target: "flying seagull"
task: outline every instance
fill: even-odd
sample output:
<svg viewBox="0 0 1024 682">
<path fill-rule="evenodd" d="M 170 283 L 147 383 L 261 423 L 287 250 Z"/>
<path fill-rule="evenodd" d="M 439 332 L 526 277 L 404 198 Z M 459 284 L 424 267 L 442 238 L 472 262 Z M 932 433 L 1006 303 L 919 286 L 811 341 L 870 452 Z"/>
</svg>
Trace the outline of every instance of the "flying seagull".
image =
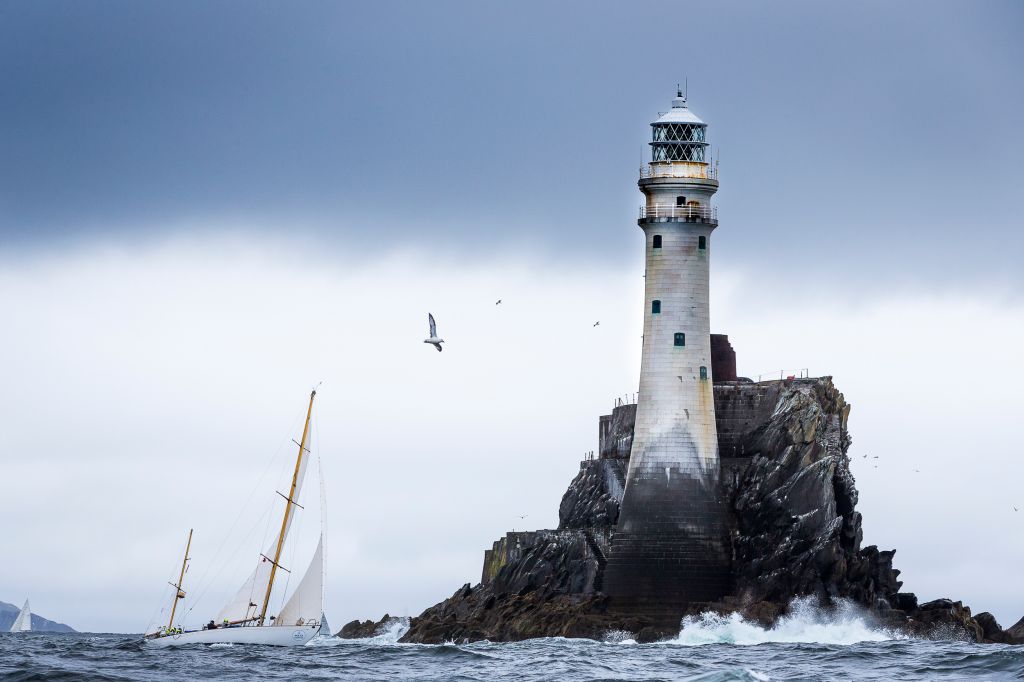
<svg viewBox="0 0 1024 682">
<path fill-rule="evenodd" d="M 600 325 L 600 321 L 596 321 L 593 326 L 594 327 L 596 327 Z"/>
<path fill-rule="evenodd" d="M 424 340 L 424 343 L 432 344 L 439 352 L 443 351 L 441 344 L 445 341 L 437 336 L 435 321 L 431 313 L 428 313 L 429 331 L 430 337 Z"/>
<path fill-rule="evenodd" d="M 1018 510 L 1018 508 L 1014 506 L 1013 508 L 1016 513 Z"/>
<path fill-rule="evenodd" d="M 502 302 L 502 300 L 500 299 L 498 299 L 495 304 L 496 305 L 500 305 Z"/>
</svg>

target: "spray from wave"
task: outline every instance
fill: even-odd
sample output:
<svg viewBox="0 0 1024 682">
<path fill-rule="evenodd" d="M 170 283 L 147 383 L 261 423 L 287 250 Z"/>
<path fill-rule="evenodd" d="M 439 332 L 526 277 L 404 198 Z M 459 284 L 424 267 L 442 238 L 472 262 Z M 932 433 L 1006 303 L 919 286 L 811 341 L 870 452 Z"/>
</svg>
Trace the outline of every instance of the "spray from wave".
<svg viewBox="0 0 1024 682">
<path fill-rule="evenodd" d="M 365 638 L 351 639 L 342 639 L 335 636 L 314 638 L 308 645 L 317 646 L 333 646 L 350 643 L 377 645 L 393 645 L 398 643 L 400 639 L 410 628 L 410 619 L 406 617 L 392 617 L 380 625 L 373 636 Z"/>
<path fill-rule="evenodd" d="M 705 613 L 698 616 L 684 618 L 679 635 L 669 643 L 691 646 L 715 644 L 753 645 L 767 643 L 813 643 L 845 645 L 861 642 L 874 642 L 906 638 L 883 629 L 871 626 L 869 614 L 851 602 L 842 601 L 833 609 L 825 610 L 816 605 L 811 598 L 795 600 L 791 605 L 790 613 L 783 617 L 771 628 L 765 628 L 755 623 L 749 622 L 736 613 L 725 616 L 713 613 Z"/>
</svg>

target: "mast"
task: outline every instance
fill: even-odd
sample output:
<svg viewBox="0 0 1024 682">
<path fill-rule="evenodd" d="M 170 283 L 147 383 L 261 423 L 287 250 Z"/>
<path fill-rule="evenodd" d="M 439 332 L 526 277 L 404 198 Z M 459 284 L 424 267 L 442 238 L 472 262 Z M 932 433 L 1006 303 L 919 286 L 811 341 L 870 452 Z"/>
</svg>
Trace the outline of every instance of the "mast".
<svg viewBox="0 0 1024 682">
<path fill-rule="evenodd" d="M 172 609 L 167 628 L 169 631 L 172 626 L 178 600 L 184 598 L 185 594 L 181 589 L 184 574 L 189 557 L 189 553 L 191 541 L 194 529 L 190 529 L 186 548 L 179 576 L 178 584 L 171 584 L 176 590 L 172 603 Z"/>
<path fill-rule="evenodd" d="M 290 488 L 286 501 L 286 505 L 281 527 L 268 581 L 267 588 L 257 625 L 263 625 L 266 617 L 275 577 L 284 543 L 292 506 L 296 503 L 294 498 L 303 457 L 306 447 L 313 403 L 316 393 L 315 388 L 311 393 L 302 435 Z"/>
</svg>

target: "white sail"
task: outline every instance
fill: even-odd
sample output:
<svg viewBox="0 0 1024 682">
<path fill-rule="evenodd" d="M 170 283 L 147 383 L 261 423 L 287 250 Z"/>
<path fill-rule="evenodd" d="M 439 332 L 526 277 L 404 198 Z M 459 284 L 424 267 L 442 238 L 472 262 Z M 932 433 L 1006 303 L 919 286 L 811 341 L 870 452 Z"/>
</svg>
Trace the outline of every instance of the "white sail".
<svg viewBox="0 0 1024 682">
<path fill-rule="evenodd" d="M 279 536 L 275 535 L 273 540 L 250 575 L 233 597 L 221 610 L 215 621 L 219 623 L 227 620 L 233 622 L 258 617 L 266 592 L 270 577 L 272 562 L 263 557 L 273 558 L 277 550 Z M 307 434 L 305 451 L 300 461 L 293 500 L 299 503 L 301 490 L 308 462 L 310 458 L 312 435 L 311 430 Z M 287 518 L 283 531 L 286 541 L 288 532 L 295 517 L 298 508 L 293 506 Z"/>
<path fill-rule="evenodd" d="M 278 626 L 297 626 L 320 621 L 323 613 L 323 540 L 321 536 L 312 560 L 303 578 L 276 618 L 274 624 Z"/>
<path fill-rule="evenodd" d="M 31 631 L 31 614 L 29 602 L 27 599 L 24 605 L 19 613 L 10 630 L 12 632 L 22 632 Z"/>
</svg>

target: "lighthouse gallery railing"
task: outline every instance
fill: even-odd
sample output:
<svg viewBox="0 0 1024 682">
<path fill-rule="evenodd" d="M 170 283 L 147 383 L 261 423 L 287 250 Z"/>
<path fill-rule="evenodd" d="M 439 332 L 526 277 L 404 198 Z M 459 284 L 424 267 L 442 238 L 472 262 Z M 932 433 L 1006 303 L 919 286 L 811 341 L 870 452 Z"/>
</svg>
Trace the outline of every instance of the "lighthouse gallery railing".
<svg viewBox="0 0 1024 682">
<path fill-rule="evenodd" d="M 686 205 L 682 206 L 668 205 L 655 205 L 651 206 L 641 206 L 639 212 L 639 219 L 656 218 L 672 218 L 697 222 L 718 222 L 717 207 L 711 207 L 699 205 Z"/>
</svg>

